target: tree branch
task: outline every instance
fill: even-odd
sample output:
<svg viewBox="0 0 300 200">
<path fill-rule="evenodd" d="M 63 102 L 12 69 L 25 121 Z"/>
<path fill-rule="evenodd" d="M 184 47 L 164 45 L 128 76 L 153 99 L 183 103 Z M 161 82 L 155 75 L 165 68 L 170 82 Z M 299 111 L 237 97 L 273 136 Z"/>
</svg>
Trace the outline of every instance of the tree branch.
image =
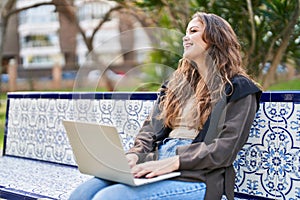
<svg viewBox="0 0 300 200">
<path fill-rule="evenodd" d="M 97 32 L 102 26 L 105 22 L 107 22 L 112 12 L 116 11 L 123 8 L 123 7 L 119 5 L 115 7 L 110 9 L 104 16 L 103 18 L 94 29 L 92 34 L 90 38 L 91 41 L 93 41 L 93 39 L 95 36 L 95 35 Z"/>
<path fill-rule="evenodd" d="M 53 5 L 53 3 L 51 2 L 46 2 L 42 3 L 38 3 L 28 6 L 13 10 L 12 11 L 7 13 L 5 16 L 5 17 L 9 17 L 14 14 L 16 14 L 20 12 L 28 9 L 37 7 L 47 5 Z"/>
</svg>

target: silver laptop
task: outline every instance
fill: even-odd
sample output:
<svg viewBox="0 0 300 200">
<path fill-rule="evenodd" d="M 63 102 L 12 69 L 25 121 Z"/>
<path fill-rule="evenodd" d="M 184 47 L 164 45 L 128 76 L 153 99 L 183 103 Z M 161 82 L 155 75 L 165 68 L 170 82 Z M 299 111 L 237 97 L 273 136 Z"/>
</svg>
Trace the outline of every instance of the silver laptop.
<svg viewBox="0 0 300 200">
<path fill-rule="evenodd" d="M 67 135 L 71 145 L 76 162 L 81 173 L 87 174 L 104 179 L 131 185 L 136 186 L 150 183 L 169 178 L 175 177 L 180 175 L 180 172 L 174 172 L 152 178 L 134 178 L 125 155 L 124 149 L 122 145 L 120 136 L 118 133 L 116 128 L 112 126 L 102 125 L 94 123 L 80 122 L 63 120 L 63 124 L 66 130 Z"/>
</svg>

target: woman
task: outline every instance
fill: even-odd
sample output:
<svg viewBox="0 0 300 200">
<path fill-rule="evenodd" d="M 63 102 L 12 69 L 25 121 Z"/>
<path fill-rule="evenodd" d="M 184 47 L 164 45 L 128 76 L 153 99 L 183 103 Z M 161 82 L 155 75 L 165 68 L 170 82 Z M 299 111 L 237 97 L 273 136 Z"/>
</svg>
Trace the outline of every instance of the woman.
<svg viewBox="0 0 300 200">
<path fill-rule="evenodd" d="M 135 177 L 144 177 L 149 178 L 175 171 L 182 172 L 179 177 L 150 184 L 144 186 L 134 187 L 109 181 L 93 178 L 77 188 L 71 195 L 71 199 L 126 199 L 221 199 L 224 193 L 228 199 L 234 199 L 234 188 L 235 174 L 232 164 L 237 154 L 247 140 L 249 131 L 259 105 L 261 91 L 248 76 L 242 67 L 240 48 L 236 35 L 229 24 L 223 19 L 215 15 L 197 12 L 193 17 L 186 30 L 186 34 L 183 38 L 184 53 L 183 58 L 179 63 L 178 68 L 168 82 L 162 86 L 160 94 L 152 113 L 145 122 L 136 138 L 134 146 L 130 149 L 126 155 Z"/>
</svg>

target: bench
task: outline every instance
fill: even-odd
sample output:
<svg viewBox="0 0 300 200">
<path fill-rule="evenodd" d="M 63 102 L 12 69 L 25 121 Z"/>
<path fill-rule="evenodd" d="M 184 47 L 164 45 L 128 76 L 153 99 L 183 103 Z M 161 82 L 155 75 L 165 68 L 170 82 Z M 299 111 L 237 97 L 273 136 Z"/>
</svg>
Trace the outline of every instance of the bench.
<svg viewBox="0 0 300 200">
<path fill-rule="evenodd" d="M 14 92 L 7 95 L 7 107 L 3 155 L 0 159 L 0 198 L 9 199 L 68 199 L 70 194 L 77 186 L 92 177 L 80 173 L 77 168 L 69 142 L 62 124 L 62 119 L 86 121 L 112 125 L 116 126 L 122 138 L 125 150 L 128 150 L 133 143 L 134 136 L 140 128 L 143 122 L 149 114 L 157 96 L 157 92 L 137 92 L 131 93 L 119 92 Z M 300 92 L 264 92 L 261 99 L 261 107 L 257 114 L 250 132 L 248 142 L 240 152 L 234 164 L 237 173 L 235 189 L 236 199 L 300 199 Z"/>
</svg>

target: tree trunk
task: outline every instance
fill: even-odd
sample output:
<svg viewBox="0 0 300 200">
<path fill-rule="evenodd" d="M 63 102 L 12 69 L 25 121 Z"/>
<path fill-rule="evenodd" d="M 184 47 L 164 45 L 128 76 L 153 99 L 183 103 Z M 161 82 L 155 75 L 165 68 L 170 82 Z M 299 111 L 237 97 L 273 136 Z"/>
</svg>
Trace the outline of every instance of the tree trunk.
<svg viewBox="0 0 300 200">
<path fill-rule="evenodd" d="M 73 22 L 67 19 L 66 15 L 62 14 L 64 9 L 68 8 L 65 6 L 59 9 L 59 19 L 60 27 L 59 31 L 60 47 L 65 59 L 65 70 L 73 70 L 77 69 L 76 58 L 76 39 L 78 31 L 75 24 L 74 25 L 74 20 Z M 71 4 L 73 7 L 72 3 Z"/>
<path fill-rule="evenodd" d="M 134 27 L 133 23 L 132 16 L 126 13 L 122 12 L 120 12 L 119 15 L 119 21 L 120 41 L 122 54 L 125 63 L 128 62 L 133 62 L 135 59 L 135 52 L 133 51 L 134 45 L 134 30 L 133 32 Z"/>
<path fill-rule="evenodd" d="M 251 44 L 249 49 L 245 57 L 246 57 L 244 61 L 244 65 L 247 66 L 248 66 L 249 63 L 253 63 L 252 62 L 251 58 L 255 49 L 256 39 L 256 33 L 254 17 L 253 9 L 252 5 L 251 0 L 247 0 L 247 6 L 248 10 L 249 20 L 251 27 Z"/>
<path fill-rule="evenodd" d="M 4 42 L 3 42 L 5 38 L 7 26 L 8 20 L 10 15 L 7 14 L 12 10 L 12 9 L 15 5 L 16 0 L 1 0 L 0 6 L 1 10 L 0 17 L 0 74 L 2 74 L 3 68 L 2 63 L 3 65 L 3 58 Z M 0 89 L 1 87 L 1 82 L 2 84 L 1 75 L 0 77 Z"/>
<path fill-rule="evenodd" d="M 286 27 L 282 32 L 282 41 L 280 46 L 275 53 L 275 54 L 270 67 L 262 84 L 262 85 L 264 88 L 268 88 L 269 86 L 275 82 L 277 66 L 279 65 L 286 50 L 288 46 L 290 38 L 290 36 L 292 33 L 294 29 L 295 24 L 296 24 L 299 17 L 299 1 L 297 1 L 295 11 L 290 21 Z"/>
</svg>

